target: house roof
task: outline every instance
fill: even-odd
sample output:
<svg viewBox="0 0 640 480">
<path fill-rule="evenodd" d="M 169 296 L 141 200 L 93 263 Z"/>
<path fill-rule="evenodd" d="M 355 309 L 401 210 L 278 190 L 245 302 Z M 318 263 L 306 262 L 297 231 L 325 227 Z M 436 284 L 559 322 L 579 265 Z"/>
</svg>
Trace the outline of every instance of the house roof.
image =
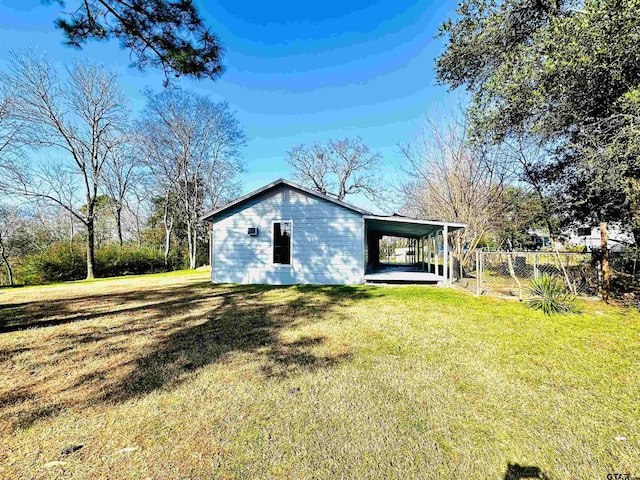
<svg viewBox="0 0 640 480">
<path fill-rule="evenodd" d="M 213 217 L 254 198 L 264 193 L 280 186 L 285 185 L 296 190 L 306 193 L 313 196 L 333 203 L 363 215 L 370 215 L 371 212 L 361 208 L 342 201 L 330 196 L 318 192 L 294 183 L 282 178 L 279 179 L 249 193 L 219 208 L 210 211 L 204 214 L 200 219 L 204 221 L 210 221 Z"/>
<path fill-rule="evenodd" d="M 206 213 L 201 219 L 205 221 L 211 221 L 213 217 L 255 198 L 264 193 L 283 185 L 310 195 L 333 203 L 362 215 L 368 229 L 385 235 L 414 238 L 436 234 L 446 226 L 450 232 L 466 227 L 466 224 L 462 223 L 415 219 L 395 214 L 390 216 L 375 215 L 366 210 L 294 183 L 284 179 L 280 178 L 229 203 L 219 208 Z"/>
</svg>

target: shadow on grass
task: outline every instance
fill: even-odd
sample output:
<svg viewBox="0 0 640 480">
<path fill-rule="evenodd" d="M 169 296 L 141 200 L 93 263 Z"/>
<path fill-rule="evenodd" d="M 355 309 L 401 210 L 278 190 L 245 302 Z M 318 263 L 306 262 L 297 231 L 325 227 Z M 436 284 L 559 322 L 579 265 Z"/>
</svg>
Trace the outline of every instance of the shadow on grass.
<svg viewBox="0 0 640 480">
<path fill-rule="evenodd" d="M 0 349 L 0 366 L 11 371 L 12 390 L 0 392 L 0 423 L 10 423 L 11 429 L 25 428 L 41 418 L 55 415 L 66 407 L 81 408 L 103 403 L 120 402 L 147 394 L 158 389 L 172 389 L 186 381 L 200 369 L 208 365 L 230 361 L 235 354 L 251 354 L 251 360 L 258 362 L 258 376 L 276 379 L 315 369 L 331 367 L 348 358 L 349 350 L 323 348 L 327 339 L 323 336 L 291 337 L 298 339 L 290 341 L 281 335 L 284 330 L 321 320 L 328 314 L 340 315 L 339 307 L 367 298 L 375 293 L 366 288 L 343 286 L 300 286 L 294 287 L 252 286 L 212 286 L 208 281 L 195 284 L 153 287 L 142 290 L 107 293 L 64 299 L 46 300 L 7 305 L 0 311 L 0 339 L 14 331 L 29 328 L 25 333 L 31 341 L 18 347 Z M 14 356 L 22 364 L 28 364 L 29 371 L 15 367 Z M 48 333 L 46 342 L 36 340 L 40 331 Z M 47 327 L 68 325 L 59 331 Z"/>
<path fill-rule="evenodd" d="M 513 464 L 509 463 L 507 466 L 507 469 L 505 473 L 504 480 L 521 480 L 530 479 L 549 480 L 549 478 L 539 467 L 533 466 L 522 466 L 518 464 Z"/>
</svg>

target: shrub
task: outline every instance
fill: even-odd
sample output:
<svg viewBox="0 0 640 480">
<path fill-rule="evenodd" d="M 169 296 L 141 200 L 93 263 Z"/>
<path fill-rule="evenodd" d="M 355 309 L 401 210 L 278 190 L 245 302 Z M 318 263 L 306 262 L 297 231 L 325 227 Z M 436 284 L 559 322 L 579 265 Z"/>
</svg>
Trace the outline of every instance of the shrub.
<svg viewBox="0 0 640 480">
<path fill-rule="evenodd" d="M 25 258 L 17 272 L 19 278 L 19 282 L 25 284 L 38 284 L 82 279 L 86 277 L 86 254 L 83 246 L 66 242 L 57 242 L 52 244 L 41 254 L 35 255 L 31 255 Z"/>
<path fill-rule="evenodd" d="M 49 246 L 43 254 L 27 256 L 15 271 L 19 283 L 26 284 L 37 284 L 84 279 L 86 275 L 86 250 L 83 245 L 60 242 Z M 161 272 L 167 270 L 162 253 L 147 247 L 138 248 L 134 245 L 108 245 L 96 250 L 95 272 L 98 277 L 107 277 L 134 274 L 141 274 Z M 177 256 L 174 263 L 179 267 L 183 258 Z M 175 268 L 170 262 L 169 269 Z"/>
<path fill-rule="evenodd" d="M 166 270 L 162 253 L 150 248 L 146 247 L 139 248 L 134 245 L 122 245 L 106 245 L 96 252 L 96 271 L 99 276 L 107 277 L 114 276 L 134 274 L 142 274 L 160 272 Z"/>
<path fill-rule="evenodd" d="M 180 270 L 189 268 L 189 258 L 187 253 L 183 249 L 177 248 L 172 248 L 169 255 L 168 262 L 168 269 L 173 271 L 174 270 Z"/>
<path fill-rule="evenodd" d="M 564 284 L 556 278 L 548 274 L 544 274 L 530 281 L 529 286 L 529 290 L 531 297 L 528 301 L 529 306 L 534 309 L 541 310 L 547 315 L 551 315 L 559 313 L 568 313 L 577 312 L 577 308 L 575 304 L 575 298 L 571 295 L 567 293 Z"/>
</svg>

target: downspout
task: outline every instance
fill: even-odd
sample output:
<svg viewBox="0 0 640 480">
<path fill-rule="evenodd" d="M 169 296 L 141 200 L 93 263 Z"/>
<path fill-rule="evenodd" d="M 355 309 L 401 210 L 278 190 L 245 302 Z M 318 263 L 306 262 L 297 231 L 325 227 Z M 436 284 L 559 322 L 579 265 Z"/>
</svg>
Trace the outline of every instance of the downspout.
<svg viewBox="0 0 640 480">
<path fill-rule="evenodd" d="M 366 221 L 362 216 L 362 263 L 363 261 L 362 268 L 362 276 L 361 283 L 367 283 L 365 278 L 367 270 L 368 264 L 368 251 Z"/>
<path fill-rule="evenodd" d="M 213 228 L 214 228 L 213 222 L 211 222 L 211 224 L 209 232 L 209 242 L 210 242 L 209 246 L 210 268 L 210 276 L 212 281 L 213 281 L 214 269 L 214 263 L 213 265 L 214 257 L 214 232 Z"/>
</svg>

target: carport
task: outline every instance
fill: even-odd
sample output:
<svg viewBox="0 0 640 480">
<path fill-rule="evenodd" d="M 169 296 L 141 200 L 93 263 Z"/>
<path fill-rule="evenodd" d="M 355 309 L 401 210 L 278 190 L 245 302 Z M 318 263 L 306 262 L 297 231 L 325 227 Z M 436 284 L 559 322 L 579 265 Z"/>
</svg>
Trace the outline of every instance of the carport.
<svg viewBox="0 0 640 480">
<path fill-rule="evenodd" d="M 453 277 L 453 259 L 450 253 L 450 234 L 455 231 L 466 227 L 464 223 L 446 222 L 414 219 L 398 215 L 386 216 L 364 215 L 366 262 L 365 283 L 419 283 L 442 284 L 450 285 Z M 398 264 L 381 263 L 380 258 L 380 241 L 383 236 L 399 237 L 408 239 L 409 245 L 406 263 Z"/>
</svg>

